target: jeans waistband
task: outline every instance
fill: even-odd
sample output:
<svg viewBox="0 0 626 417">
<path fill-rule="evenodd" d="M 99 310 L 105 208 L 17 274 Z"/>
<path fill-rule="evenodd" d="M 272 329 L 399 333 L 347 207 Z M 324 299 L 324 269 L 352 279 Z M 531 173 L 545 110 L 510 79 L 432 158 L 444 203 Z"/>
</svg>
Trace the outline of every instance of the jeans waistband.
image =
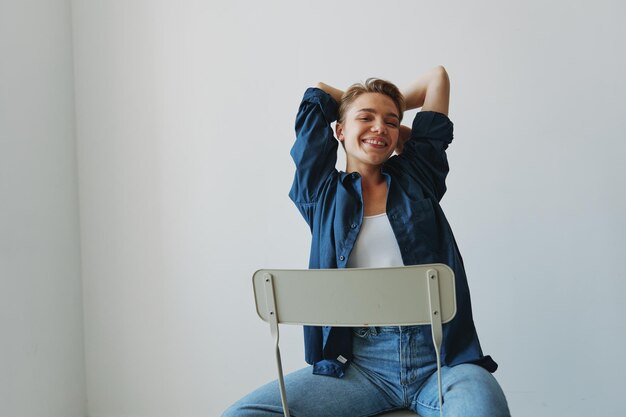
<svg viewBox="0 0 626 417">
<path fill-rule="evenodd" d="M 393 333 L 397 334 L 406 333 L 420 333 L 425 326 L 423 325 L 413 325 L 411 326 L 374 326 L 366 327 L 371 334 L 375 335 L 381 333 Z"/>
</svg>

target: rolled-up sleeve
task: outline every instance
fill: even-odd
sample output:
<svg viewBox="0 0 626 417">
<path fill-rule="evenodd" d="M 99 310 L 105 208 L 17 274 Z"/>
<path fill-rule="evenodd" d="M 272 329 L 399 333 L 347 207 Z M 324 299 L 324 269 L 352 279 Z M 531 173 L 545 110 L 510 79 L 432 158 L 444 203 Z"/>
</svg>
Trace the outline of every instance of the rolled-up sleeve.
<svg viewBox="0 0 626 417">
<path fill-rule="evenodd" d="M 429 111 L 418 112 L 413 122 L 410 140 L 406 144 L 401 157 L 413 175 L 431 191 L 438 201 L 442 198 L 446 190 L 445 180 L 449 171 L 448 159 L 445 152 L 453 138 L 453 124 L 447 116 L 441 113 Z"/>
<path fill-rule="evenodd" d="M 337 149 L 338 145 L 330 124 L 336 120 L 338 107 L 334 99 L 322 90 L 315 88 L 308 88 L 305 93 L 298 111 L 295 128 L 296 132 L 296 140 L 291 150 L 291 155 L 294 161 L 296 168 L 294 179 L 289 195 L 306 218 L 307 206 L 314 205 L 318 198 L 321 188 L 331 175 L 336 172 Z"/>
</svg>

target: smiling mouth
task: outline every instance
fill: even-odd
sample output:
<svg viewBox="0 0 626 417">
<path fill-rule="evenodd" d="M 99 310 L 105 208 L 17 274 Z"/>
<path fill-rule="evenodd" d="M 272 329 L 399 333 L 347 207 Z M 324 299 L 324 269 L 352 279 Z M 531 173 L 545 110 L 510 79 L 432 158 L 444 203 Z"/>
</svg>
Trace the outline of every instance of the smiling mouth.
<svg viewBox="0 0 626 417">
<path fill-rule="evenodd" d="M 365 138 L 367 139 L 363 139 L 362 142 L 368 144 L 378 147 L 384 147 L 388 144 L 383 139 L 379 138 Z"/>
</svg>

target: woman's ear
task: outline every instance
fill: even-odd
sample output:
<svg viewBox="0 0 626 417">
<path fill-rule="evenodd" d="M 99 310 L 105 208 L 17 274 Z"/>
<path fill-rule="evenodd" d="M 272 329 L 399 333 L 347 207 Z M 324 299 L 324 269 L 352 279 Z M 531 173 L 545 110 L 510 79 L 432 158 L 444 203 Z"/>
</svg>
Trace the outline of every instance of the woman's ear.
<svg viewBox="0 0 626 417">
<path fill-rule="evenodd" d="M 341 123 L 337 122 L 335 125 L 335 130 L 336 136 L 338 140 L 343 142 L 344 138 L 343 131 L 343 127 Z"/>
</svg>

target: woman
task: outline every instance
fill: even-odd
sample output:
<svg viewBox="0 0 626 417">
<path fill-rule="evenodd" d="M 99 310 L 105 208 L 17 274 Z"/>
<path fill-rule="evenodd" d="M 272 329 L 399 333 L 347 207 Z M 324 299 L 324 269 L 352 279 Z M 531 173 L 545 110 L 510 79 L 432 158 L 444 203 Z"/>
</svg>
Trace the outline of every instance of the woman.
<svg viewBox="0 0 626 417">
<path fill-rule="evenodd" d="M 345 93 L 322 83 L 306 91 L 296 119 L 297 138 L 291 152 L 296 165 L 296 173 L 290 195 L 312 230 L 310 268 L 383 267 L 444 262 L 453 269 L 456 277 L 457 315 L 453 321 L 445 325 L 442 348 L 443 414 L 447 416 L 508 416 L 509 412 L 503 392 L 492 374 L 498 366 L 491 358 L 482 354 L 472 319 L 469 291 L 462 260 L 451 230 L 439 203 L 446 190 L 445 179 L 449 169 L 445 152 L 452 139 L 453 126 L 448 118 L 449 78 L 441 65 L 420 76 L 402 94 L 392 83 L 375 79 L 350 87 Z M 428 326 L 357 328 L 305 327 L 305 357 L 310 366 L 285 377 L 290 409 L 294 417 L 363 417 L 401 408 L 413 409 L 423 417 L 439 416 L 438 392 L 435 354 Z M 280 416 L 282 411 L 278 388 L 276 381 L 258 389 L 229 408 L 223 416 Z M 337 138 L 346 151 L 346 173 L 335 170 Z M 405 108 L 422 108 L 413 121 L 412 129 L 399 125 Z M 330 127 L 336 119 L 336 139 Z M 332 288 L 319 288 L 315 291 L 332 291 Z"/>
</svg>

